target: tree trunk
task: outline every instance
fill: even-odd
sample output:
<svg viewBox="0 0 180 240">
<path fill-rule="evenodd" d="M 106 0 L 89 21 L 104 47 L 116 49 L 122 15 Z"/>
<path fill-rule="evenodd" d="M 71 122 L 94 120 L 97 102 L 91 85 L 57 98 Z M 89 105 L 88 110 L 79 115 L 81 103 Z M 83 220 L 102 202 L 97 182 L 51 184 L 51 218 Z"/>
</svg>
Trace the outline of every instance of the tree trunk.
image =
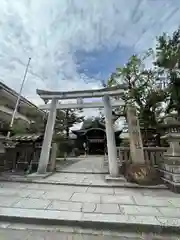
<svg viewBox="0 0 180 240">
<path fill-rule="evenodd" d="M 68 123 L 69 115 L 69 111 L 67 108 L 66 113 L 66 137 L 68 140 L 69 136 L 69 128 Z"/>
<path fill-rule="evenodd" d="M 66 126 L 66 136 L 67 140 L 69 137 L 69 133 L 70 131 L 68 126 Z"/>
</svg>

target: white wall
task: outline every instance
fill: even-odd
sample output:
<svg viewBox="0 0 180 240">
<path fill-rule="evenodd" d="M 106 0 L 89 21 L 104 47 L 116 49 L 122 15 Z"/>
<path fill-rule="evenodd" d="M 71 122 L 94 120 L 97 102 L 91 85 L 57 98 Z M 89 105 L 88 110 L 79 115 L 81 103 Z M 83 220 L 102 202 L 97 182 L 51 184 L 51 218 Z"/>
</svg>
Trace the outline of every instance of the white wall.
<svg viewBox="0 0 180 240">
<path fill-rule="evenodd" d="M 13 112 L 13 110 L 2 105 L 0 105 L 0 119 L 2 118 L 6 118 L 7 120 L 7 115 L 9 119 L 8 119 L 10 122 Z M 17 112 L 15 117 L 16 119 L 20 119 L 25 121 L 29 123 L 30 123 L 30 120 L 25 116 Z M 5 116 L 2 115 L 5 114 Z"/>
</svg>

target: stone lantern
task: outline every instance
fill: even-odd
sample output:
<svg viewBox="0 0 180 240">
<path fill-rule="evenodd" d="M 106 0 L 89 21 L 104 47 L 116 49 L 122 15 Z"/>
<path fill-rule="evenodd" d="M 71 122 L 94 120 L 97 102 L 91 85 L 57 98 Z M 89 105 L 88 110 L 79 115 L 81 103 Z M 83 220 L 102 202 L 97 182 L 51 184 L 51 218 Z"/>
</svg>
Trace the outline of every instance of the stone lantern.
<svg viewBox="0 0 180 240">
<path fill-rule="evenodd" d="M 161 138 L 166 140 L 169 144 L 169 146 L 167 150 L 164 154 L 164 158 L 160 164 L 160 168 L 159 169 L 162 174 L 162 178 L 164 182 L 168 187 L 170 189 L 175 192 L 180 192 L 180 123 L 179 119 L 178 119 L 174 117 L 166 117 L 163 124 L 161 126 L 164 130 L 165 131 L 165 135 Z"/>
</svg>

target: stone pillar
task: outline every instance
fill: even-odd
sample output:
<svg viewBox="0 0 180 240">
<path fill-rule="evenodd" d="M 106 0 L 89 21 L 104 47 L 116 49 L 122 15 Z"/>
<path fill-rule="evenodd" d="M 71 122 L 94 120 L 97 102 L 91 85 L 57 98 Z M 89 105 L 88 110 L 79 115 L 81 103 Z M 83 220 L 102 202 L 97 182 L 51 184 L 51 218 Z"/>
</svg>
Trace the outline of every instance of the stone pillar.
<svg viewBox="0 0 180 240">
<path fill-rule="evenodd" d="M 109 171 L 111 177 L 118 177 L 119 173 L 119 171 L 117 159 L 117 151 L 116 147 L 115 136 L 113 126 L 112 113 L 112 109 L 109 97 L 107 95 L 103 97 L 104 105 L 105 122 L 106 126 L 107 147 L 108 151 Z"/>
<path fill-rule="evenodd" d="M 55 143 L 52 143 L 51 152 L 50 160 L 49 169 L 50 172 L 54 172 L 56 169 L 56 162 L 57 148 L 57 143 L 53 142 Z"/>
<path fill-rule="evenodd" d="M 127 116 L 129 133 L 130 147 L 130 151 L 131 161 L 125 163 L 125 174 L 126 178 L 128 181 L 143 185 L 149 185 L 156 184 L 157 182 L 157 172 L 155 168 L 150 165 L 151 164 L 145 161 L 143 146 L 139 122 L 138 118 L 136 114 L 136 110 L 135 106 L 128 106 L 127 111 Z"/>
<path fill-rule="evenodd" d="M 128 126 L 130 145 L 130 151 L 132 162 L 132 163 L 139 164 L 144 164 L 145 162 L 144 156 L 142 139 L 140 130 L 139 121 L 136 115 L 136 108 L 132 106 L 128 106 L 127 109 L 127 114 Z"/>
<path fill-rule="evenodd" d="M 52 141 L 53 133 L 56 117 L 56 111 L 57 101 L 56 99 L 52 99 L 52 100 L 49 112 L 48 119 L 44 136 L 43 145 L 42 144 L 41 154 L 40 156 L 38 168 L 37 172 L 40 174 L 44 174 L 46 173 L 49 160 L 51 145 Z"/>
</svg>

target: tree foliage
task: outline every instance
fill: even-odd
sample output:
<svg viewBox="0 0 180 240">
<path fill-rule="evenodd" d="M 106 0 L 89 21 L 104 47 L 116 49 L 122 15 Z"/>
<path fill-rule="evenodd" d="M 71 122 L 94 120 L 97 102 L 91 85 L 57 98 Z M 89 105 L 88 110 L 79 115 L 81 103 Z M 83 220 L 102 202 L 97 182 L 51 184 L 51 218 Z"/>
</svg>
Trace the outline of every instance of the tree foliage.
<svg viewBox="0 0 180 240">
<path fill-rule="evenodd" d="M 59 110 L 57 110 L 56 123 L 55 121 L 54 134 L 56 139 L 60 139 L 69 138 L 69 135 L 70 129 L 74 124 L 79 123 L 83 121 L 84 117 L 80 115 L 80 110 L 69 109 L 65 111 Z M 13 126 L 13 132 L 16 134 L 21 134 L 44 133 L 48 117 L 48 114 L 40 115 L 35 115 L 33 116 L 33 120 L 29 124 L 23 125 L 16 120 Z"/>
<path fill-rule="evenodd" d="M 12 129 L 12 133 L 15 134 L 19 134 L 17 135 L 22 134 L 27 134 L 28 130 L 27 132 L 28 126 L 29 124 L 25 122 L 24 123 L 21 121 L 17 119 L 14 121 L 14 123 Z"/>
<path fill-rule="evenodd" d="M 134 54 L 128 61 L 125 66 L 117 68 L 115 72 L 111 76 L 108 83 L 110 85 L 118 85 L 119 83 L 123 83 L 127 84 L 128 88 L 123 97 L 125 104 L 130 103 L 136 105 L 140 120 L 145 126 L 156 126 L 156 125 L 160 119 L 159 116 L 162 116 L 162 112 L 163 114 L 175 112 L 180 118 L 180 27 L 170 36 L 165 33 L 157 37 L 155 52 L 155 60 L 152 64 L 152 68 L 150 69 L 145 68 L 145 64 L 144 63 L 146 59 L 153 51 L 147 51 L 146 57 L 142 58 Z"/>
<path fill-rule="evenodd" d="M 133 55 L 123 67 L 118 67 L 115 73 L 112 74 L 109 80 L 108 85 L 110 86 L 114 85 L 118 85 L 120 83 L 125 83 L 128 87 L 127 91 L 125 91 L 124 96 L 121 98 L 125 101 L 125 105 L 132 104 L 136 106 L 137 110 L 140 120 L 141 125 L 145 127 L 156 127 L 158 120 L 158 116 L 162 110 L 162 103 L 165 99 L 166 95 L 165 92 L 158 88 L 157 89 L 156 83 L 157 77 L 157 73 L 151 69 L 146 69 L 143 61 L 138 55 Z"/>
<path fill-rule="evenodd" d="M 66 111 L 58 110 L 57 109 L 57 113 L 55 125 L 55 133 L 61 135 L 66 136 L 64 137 L 69 138 L 70 129 L 74 124 L 79 123 L 83 121 L 84 117 L 80 115 L 81 110 L 71 109 L 67 109 Z"/>
<path fill-rule="evenodd" d="M 172 36 L 169 36 L 165 33 L 157 38 L 156 51 L 156 60 L 154 64 L 160 69 L 161 69 L 161 72 L 166 79 L 166 83 L 167 87 L 166 90 L 168 93 L 168 103 L 166 111 L 169 113 L 175 110 L 180 117 L 180 28 L 178 28 L 178 30 L 173 33 Z"/>
</svg>

